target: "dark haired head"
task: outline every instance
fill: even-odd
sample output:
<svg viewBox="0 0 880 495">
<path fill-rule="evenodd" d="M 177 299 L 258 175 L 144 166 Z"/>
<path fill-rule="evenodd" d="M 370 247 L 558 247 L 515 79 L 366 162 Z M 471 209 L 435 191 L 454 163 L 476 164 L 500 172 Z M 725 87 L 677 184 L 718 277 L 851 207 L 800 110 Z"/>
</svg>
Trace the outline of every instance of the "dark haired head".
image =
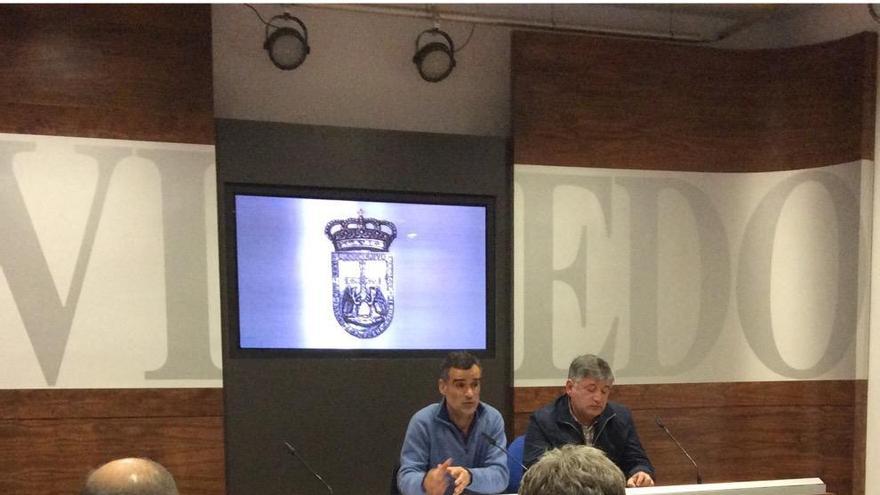
<svg viewBox="0 0 880 495">
<path fill-rule="evenodd" d="M 468 370 L 475 365 L 481 368 L 480 362 L 477 357 L 470 353 L 465 351 L 455 351 L 449 353 L 444 360 L 441 367 L 440 378 L 447 381 L 449 377 L 449 370 L 453 368 L 464 370 Z"/>
</svg>

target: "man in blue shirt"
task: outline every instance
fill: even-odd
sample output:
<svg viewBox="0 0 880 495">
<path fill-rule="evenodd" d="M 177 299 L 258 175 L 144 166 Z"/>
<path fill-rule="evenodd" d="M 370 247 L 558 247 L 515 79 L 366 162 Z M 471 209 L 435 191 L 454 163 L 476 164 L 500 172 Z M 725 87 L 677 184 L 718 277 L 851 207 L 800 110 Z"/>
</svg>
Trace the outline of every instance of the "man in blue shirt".
<svg viewBox="0 0 880 495">
<path fill-rule="evenodd" d="M 439 403 L 432 404 L 415 413 L 409 423 L 401 452 L 397 483 L 402 495 L 459 495 L 463 493 L 490 494 L 501 493 L 508 484 L 507 454 L 498 446 L 506 446 L 503 417 L 494 407 L 480 401 L 481 367 L 477 358 L 468 352 L 451 352 L 444 361 L 438 382 L 439 393 L 444 397 Z"/>
</svg>

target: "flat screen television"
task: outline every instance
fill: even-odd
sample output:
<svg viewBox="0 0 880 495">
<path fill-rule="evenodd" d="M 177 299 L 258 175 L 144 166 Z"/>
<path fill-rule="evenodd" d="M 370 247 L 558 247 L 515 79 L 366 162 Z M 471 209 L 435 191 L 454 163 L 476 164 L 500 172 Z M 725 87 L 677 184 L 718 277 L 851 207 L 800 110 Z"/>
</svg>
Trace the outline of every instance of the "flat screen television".
<svg viewBox="0 0 880 495">
<path fill-rule="evenodd" d="M 494 202 L 491 196 L 428 194 L 232 184 L 226 184 L 224 198 L 226 237 L 228 341 L 232 355 L 298 354 L 303 355 L 342 354 L 365 356 L 390 353 L 399 355 L 438 354 L 461 348 L 482 355 L 494 355 L 493 274 Z"/>
</svg>

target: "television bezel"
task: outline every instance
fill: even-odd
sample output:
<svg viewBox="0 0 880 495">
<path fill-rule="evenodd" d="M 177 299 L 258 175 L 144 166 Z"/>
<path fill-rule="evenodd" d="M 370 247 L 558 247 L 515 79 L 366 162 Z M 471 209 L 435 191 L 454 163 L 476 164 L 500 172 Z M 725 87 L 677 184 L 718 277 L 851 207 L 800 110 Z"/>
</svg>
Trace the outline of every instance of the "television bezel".
<svg viewBox="0 0 880 495">
<path fill-rule="evenodd" d="M 224 292 L 226 337 L 224 346 L 230 358 L 389 358 L 442 357 L 452 351 L 461 350 L 467 351 L 481 358 L 494 358 L 496 339 L 496 285 L 495 258 L 496 198 L 490 195 L 338 188 L 292 185 L 237 183 L 225 183 L 223 189 L 223 200 L 222 205 L 224 216 L 225 252 L 224 256 L 226 287 Z M 241 348 L 238 278 L 237 223 L 235 199 L 237 195 L 399 203 L 459 206 L 479 206 L 485 208 L 485 311 L 486 315 L 485 336 L 486 349 L 461 348 L 427 349 L 351 349 L 317 348 Z"/>
</svg>

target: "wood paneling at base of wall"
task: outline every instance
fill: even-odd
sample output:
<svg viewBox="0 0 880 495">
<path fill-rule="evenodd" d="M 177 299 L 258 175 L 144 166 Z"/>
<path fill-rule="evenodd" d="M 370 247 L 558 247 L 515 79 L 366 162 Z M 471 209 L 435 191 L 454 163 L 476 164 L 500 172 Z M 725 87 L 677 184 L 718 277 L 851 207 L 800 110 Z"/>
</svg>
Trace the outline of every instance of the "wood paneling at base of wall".
<svg viewBox="0 0 880 495">
<path fill-rule="evenodd" d="M 865 494 L 866 459 L 867 429 L 867 380 L 860 380 L 855 382 L 854 401 L 854 411 L 853 466 L 852 477 L 854 494 Z"/>
<path fill-rule="evenodd" d="M 0 493 L 55 495 L 78 493 L 89 471 L 112 459 L 123 457 L 147 457 L 163 464 L 174 475 L 181 493 L 189 495 L 222 495 L 225 491 L 222 389 L 28 390 L 0 390 Z"/>
<path fill-rule="evenodd" d="M 856 399 L 865 381 L 807 381 L 628 385 L 615 385 L 610 399 L 627 405 L 631 410 L 643 444 L 657 471 L 659 485 L 695 483 L 695 469 L 676 446 L 654 422 L 658 415 L 699 465 L 705 482 L 719 482 L 811 477 L 818 476 L 826 482 L 829 491 L 841 495 L 861 493 L 853 460 L 864 456 L 864 439 L 858 440 L 860 413 Z M 561 387 L 515 388 L 514 401 L 515 421 L 514 432 L 524 435 L 531 412 L 554 400 L 562 391 Z"/>
</svg>

